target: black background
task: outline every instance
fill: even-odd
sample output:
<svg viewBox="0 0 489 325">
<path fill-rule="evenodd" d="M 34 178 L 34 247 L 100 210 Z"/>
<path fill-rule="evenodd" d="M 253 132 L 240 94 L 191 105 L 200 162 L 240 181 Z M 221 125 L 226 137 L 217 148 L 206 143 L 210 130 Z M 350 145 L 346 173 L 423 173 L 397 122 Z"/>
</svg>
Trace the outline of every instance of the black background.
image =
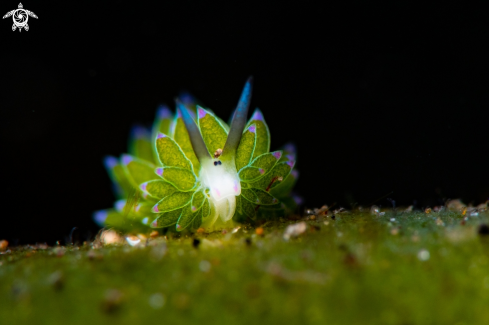
<svg viewBox="0 0 489 325">
<path fill-rule="evenodd" d="M 24 8 L 37 14 L 39 19 L 29 18 L 30 31 L 11 32 L 12 18 L 1 20 L 0 31 L 0 102 L 1 202 L 0 237 L 17 244 L 64 240 L 75 225 L 84 236 L 98 231 L 91 219 L 92 211 L 110 207 L 113 200 L 109 181 L 102 164 L 104 154 L 118 155 L 126 151 L 128 133 L 133 122 L 151 124 L 157 106 L 162 103 L 173 105 L 173 99 L 181 90 L 188 90 L 226 121 L 235 105 L 245 80 L 250 74 L 256 78 L 252 106 L 261 108 L 272 133 L 272 150 L 292 140 L 298 145 L 298 169 L 302 172 L 296 189 L 309 208 L 334 203 L 349 209 L 353 203 L 368 206 L 381 197 L 375 204 L 389 205 L 388 197 L 402 205 L 416 204 L 418 208 L 440 204 L 447 198 L 461 198 L 467 203 L 479 204 L 489 198 L 487 141 L 489 137 L 485 114 L 488 108 L 488 57 L 489 16 L 484 9 L 461 4 L 433 6 L 398 1 L 394 3 L 279 1 L 275 3 L 228 2 L 223 4 L 186 1 L 132 2 L 49 2 L 23 1 Z M 1 1 L 1 15 L 17 7 L 17 1 Z"/>
</svg>

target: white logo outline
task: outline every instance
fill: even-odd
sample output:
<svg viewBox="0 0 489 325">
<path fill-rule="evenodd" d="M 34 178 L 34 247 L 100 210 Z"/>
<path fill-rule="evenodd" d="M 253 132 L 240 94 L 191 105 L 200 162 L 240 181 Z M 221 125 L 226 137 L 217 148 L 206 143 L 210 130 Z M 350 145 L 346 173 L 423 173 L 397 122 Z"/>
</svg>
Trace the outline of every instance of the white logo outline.
<svg viewBox="0 0 489 325">
<path fill-rule="evenodd" d="M 23 27 L 27 32 L 29 29 L 29 27 L 27 23 L 29 16 L 38 19 L 38 16 L 36 15 L 31 11 L 23 9 L 23 7 L 22 3 L 19 3 L 18 8 L 8 12 L 8 13 L 3 16 L 3 19 L 7 18 L 11 16 L 12 16 L 14 24 L 12 26 L 12 31 L 16 31 L 14 30 L 18 29 L 20 33 Z"/>
</svg>

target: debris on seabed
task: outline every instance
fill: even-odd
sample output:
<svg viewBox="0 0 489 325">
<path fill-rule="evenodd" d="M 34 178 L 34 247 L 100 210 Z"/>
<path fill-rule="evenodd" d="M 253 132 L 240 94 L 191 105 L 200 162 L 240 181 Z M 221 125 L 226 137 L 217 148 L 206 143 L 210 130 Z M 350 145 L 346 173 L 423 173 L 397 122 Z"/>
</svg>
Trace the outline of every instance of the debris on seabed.
<svg viewBox="0 0 489 325">
<path fill-rule="evenodd" d="M 276 262 L 271 262 L 265 267 L 265 271 L 271 275 L 278 280 L 285 281 L 296 282 L 309 283 L 321 285 L 325 284 L 327 280 L 327 276 L 322 273 L 310 271 L 292 271 L 287 269 Z"/>
<path fill-rule="evenodd" d="M 428 250 L 424 249 L 423 249 L 419 251 L 417 255 L 418 259 L 422 261 L 426 261 L 430 259 L 430 254 Z"/>
<path fill-rule="evenodd" d="M 246 237 L 245 239 L 245 243 L 247 246 L 251 246 L 252 242 L 252 239 L 250 237 Z"/>
<path fill-rule="evenodd" d="M 36 243 L 35 248 L 35 249 L 39 249 L 46 250 L 50 247 L 46 244 L 48 243 Z"/>
<path fill-rule="evenodd" d="M 123 296 L 122 292 L 116 289 L 110 289 L 106 291 L 105 297 L 102 304 L 102 308 L 103 308 L 105 312 L 114 312 L 121 304 L 123 300 Z"/>
<path fill-rule="evenodd" d="M 210 271 L 211 267 L 211 263 L 205 260 L 202 260 L 199 264 L 199 268 L 202 272 L 206 273 Z"/>
<path fill-rule="evenodd" d="M 87 256 L 89 260 L 92 260 L 99 259 L 99 260 L 103 258 L 103 255 L 99 253 L 94 250 L 90 250 L 87 252 Z"/>
<path fill-rule="evenodd" d="M 150 306 L 155 309 L 159 309 L 163 307 L 165 303 L 166 300 L 164 295 L 161 293 L 155 293 L 149 297 L 149 301 L 148 301 Z"/>
<path fill-rule="evenodd" d="M 433 210 L 429 207 L 428 206 L 425 210 L 426 215 L 427 214 L 430 214 L 432 211 Z"/>
<path fill-rule="evenodd" d="M 359 265 L 357 257 L 352 253 L 351 252 L 347 252 L 343 259 L 343 263 L 349 267 L 358 267 Z"/>
<path fill-rule="evenodd" d="M 117 244 L 121 244 L 125 241 L 124 240 L 116 231 L 112 230 L 104 230 L 100 235 L 100 241 L 105 245 Z"/>
<path fill-rule="evenodd" d="M 327 214 L 329 207 L 327 205 L 323 205 L 320 209 L 315 209 L 315 211 L 314 215 L 327 215 Z"/>
<path fill-rule="evenodd" d="M 338 214 L 343 213 L 347 213 L 348 211 L 342 207 L 341 207 L 338 209 L 334 210 L 333 214 L 335 215 Z"/>
<path fill-rule="evenodd" d="M 454 211 L 461 211 L 467 206 L 463 203 L 462 203 L 460 199 L 453 199 L 455 200 L 451 200 L 446 203 L 447 209 Z"/>
<path fill-rule="evenodd" d="M 216 239 L 217 240 L 210 240 L 206 238 L 204 238 L 203 240 L 202 238 L 201 244 L 200 244 L 203 249 L 214 248 L 219 248 L 223 247 L 223 245 L 221 241 Z"/>
<path fill-rule="evenodd" d="M 259 227 L 255 229 L 255 233 L 260 236 L 262 236 L 264 233 L 264 229 L 261 227 Z"/>
<path fill-rule="evenodd" d="M 381 216 L 385 215 L 385 212 L 380 212 L 380 208 L 378 206 L 374 205 L 373 205 L 370 210 L 370 211 L 372 215 Z"/>
<path fill-rule="evenodd" d="M 292 237 L 296 237 L 300 235 L 305 232 L 307 228 L 307 224 L 303 221 L 298 223 L 287 226 L 287 227 L 283 235 L 284 240 L 288 240 Z"/>
<path fill-rule="evenodd" d="M 157 261 L 160 260 L 166 255 L 167 251 L 167 246 L 165 242 L 161 243 L 161 244 L 153 246 L 150 252 L 150 256 L 155 260 Z"/>
<path fill-rule="evenodd" d="M 306 220 L 308 220 L 313 217 L 315 217 L 311 220 L 313 220 L 318 216 L 327 216 L 329 209 L 330 208 L 326 205 L 324 205 L 320 208 L 308 209 L 305 211 L 305 214 L 309 217 L 306 217 Z"/>
<path fill-rule="evenodd" d="M 419 242 L 420 238 L 416 230 L 413 235 L 411 237 L 411 241 L 414 242 Z"/>
<path fill-rule="evenodd" d="M 149 236 L 152 238 L 158 237 L 159 235 L 158 231 L 154 230 L 156 231 L 152 231 Z"/>
<path fill-rule="evenodd" d="M 436 225 L 440 226 L 444 226 L 445 225 L 443 221 L 438 217 L 436 220 Z"/>
<path fill-rule="evenodd" d="M 60 246 L 61 247 L 56 247 L 53 249 L 53 253 L 58 257 L 60 257 L 64 256 L 64 255 L 66 251 L 66 249 L 64 247 Z"/>
<path fill-rule="evenodd" d="M 9 243 L 8 242 L 7 240 L 0 240 L 0 251 L 6 251 Z"/>
<path fill-rule="evenodd" d="M 127 236 L 125 239 L 129 245 L 134 247 L 135 246 L 139 246 L 141 243 L 141 239 L 136 236 Z"/>
<path fill-rule="evenodd" d="M 445 208 L 444 206 L 435 206 L 433 209 L 434 212 L 443 212 Z"/>
<path fill-rule="evenodd" d="M 54 288 L 56 290 L 60 290 L 63 288 L 64 284 L 64 277 L 62 272 L 60 271 L 55 271 L 49 276 L 48 281 Z"/>
<path fill-rule="evenodd" d="M 413 205 L 411 205 L 407 207 L 404 211 L 405 212 L 412 212 L 413 210 Z"/>
</svg>

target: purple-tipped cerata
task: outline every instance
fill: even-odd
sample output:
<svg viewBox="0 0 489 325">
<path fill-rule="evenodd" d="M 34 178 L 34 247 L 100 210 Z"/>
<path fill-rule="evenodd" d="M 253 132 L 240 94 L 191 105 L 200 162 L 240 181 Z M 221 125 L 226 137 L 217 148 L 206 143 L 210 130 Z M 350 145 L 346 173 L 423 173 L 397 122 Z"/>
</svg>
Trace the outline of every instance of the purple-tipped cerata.
<svg viewBox="0 0 489 325">
<path fill-rule="evenodd" d="M 207 113 L 206 112 L 204 109 L 198 106 L 197 108 L 198 114 L 199 119 L 201 119 L 205 117 Z"/>
<path fill-rule="evenodd" d="M 121 158 L 122 162 L 122 164 L 127 165 L 131 162 L 133 161 L 133 159 L 130 155 L 124 154 L 123 154 Z"/>
<path fill-rule="evenodd" d="M 281 158 L 282 154 L 282 152 L 280 151 L 276 151 L 271 154 L 278 160 Z"/>
<path fill-rule="evenodd" d="M 264 120 L 264 118 L 262 112 L 257 108 L 254 112 L 251 118 L 251 120 L 265 121 Z"/>
<path fill-rule="evenodd" d="M 142 183 L 140 186 L 140 188 L 142 191 L 146 191 L 147 187 L 147 183 Z"/>
<path fill-rule="evenodd" d="M 165 105 L 162 105 L 158 108 L 157 113 L 157 117 L 160 119 L 170 118 L 172 117 L 172 113 L 170 109 Z"/>
<path fill-rule="evenodd" d="M 186 107 L 182 103 L 177 100 L 177 108 L 181 113 L 182 119 L 189 134 L 189 136 L 192 146 L 197 157 L 201 162 L 206 159 L 212 159 L 207 149 L 199 129 L 194 120 L 189 113 Z"/>
<path fill-rule="evenodd" d="M 140 125 L 136 125 L 132 127 L 131 132 L 132 137 L 136 139 L 149 139 L 150 137 L 150 132 L 144 127 Z"/>
<path fill-rule="evenodd" d="M 93 217 L 94 222 L 98 224 L 99 226 L 103 227 L 107 218 L 108 214 L 107 210 L 101 210 L 94 212 Z"/>
<path fill-rule="evenodd" d="M 103 162 L 104 160 L 104 164 L 107 169 L 111 169 L 118 165 L 119 162 L 118 161 L 116 157 L 112 156 L 105 156 Z"/>
</svg>

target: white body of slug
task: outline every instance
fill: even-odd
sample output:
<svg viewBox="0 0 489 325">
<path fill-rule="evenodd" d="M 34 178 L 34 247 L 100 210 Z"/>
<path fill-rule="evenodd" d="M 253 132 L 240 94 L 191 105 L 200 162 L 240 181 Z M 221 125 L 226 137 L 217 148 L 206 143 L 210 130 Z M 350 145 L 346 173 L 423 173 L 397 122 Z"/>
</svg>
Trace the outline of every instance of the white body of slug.
<svg viewBox="0 0 489 325">
<path fill-rule="evenodd" d="M 228 133 L 226 141 L 222 149 L 212 148 L 213 156 L 222 160 L 213 160 L 206 146 L 201 133 L 194 119 L 187 110 L 183 104 L 177 101 L 177 105 L 188 133 L 194 151 L 201 165 L 199 180 L 204 188 L 209 189 L 208 197 L 211 202 L 212 214 L 204 224 L 213 225 L 219 217 L 223 223 L 231 220 L 235 213 L 236 207 L 236 196 L 241 195 L 241 186 L 240 179 L 237 173 L 235 161 L 236 150 L 239 144 L 244 128 L 246 124 L 247 114 L 250 102 L 252 85 L 252 78 L 250 77 L 245 84 L 231 123 Z M 198 107 L 198 114 L 203 117 L 207 113 L 202 109 Z"/>
<path fill-rule="evenodd" d="M 234 215 L 236 207 L 236 196 L 241 195 L 241 186 L 234 160 L 224 161 L 219 165 L 215 165 L 213 160 L 209 159 L 201 163 L 200 179 L 202 186 L 209 189 L 209 199 L 215 207 L 217 215 L 224 222 L 230 220 Z"/>
</svg>

